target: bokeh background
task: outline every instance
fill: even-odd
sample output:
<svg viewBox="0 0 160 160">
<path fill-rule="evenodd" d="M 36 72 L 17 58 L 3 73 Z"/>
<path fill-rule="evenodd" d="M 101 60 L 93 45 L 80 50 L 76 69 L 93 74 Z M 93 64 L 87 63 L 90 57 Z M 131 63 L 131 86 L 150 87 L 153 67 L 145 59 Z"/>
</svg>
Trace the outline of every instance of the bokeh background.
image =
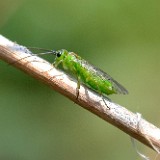
<svg viewBox="0 0 160 160">
<path fill-rule="evenodd" d="M 64 48 L 77 53 L 82 57 L 105 71 L 126 87 L 130 91 L 128 96 L 117 95 L 109 96 L 113 101 L 122 105 L 132 111 L 141 113 L 143 117 L 157 126 L 160 125 L 159 93 L 160 89 L 160 52 L 160 1 L 155 0 L 151 1 L 145 0 L 116 0 L 112 1 L 104 0 L 83 0 L 79 1 L 73 0 L 6 0 L 4 1 L 0 0 L 0 31 L 2 35 L 25 46 L 41 47 L 49 49 L 60 49 Z M 31 77 L 4 62 L 0 61 L 0 160 L 70 160 L 74 159 L 79 160 L 111 160 L 140 159 L 136 154 L 134 149 L 131 144 L 129 136 L 118 129 L 105 122 L 91 113 L 78 106 L 63 96 Z M 153 158 L 156 154 L 143 144 L 138 143 L 138 148 L 147 155 Z"/>
</svg>

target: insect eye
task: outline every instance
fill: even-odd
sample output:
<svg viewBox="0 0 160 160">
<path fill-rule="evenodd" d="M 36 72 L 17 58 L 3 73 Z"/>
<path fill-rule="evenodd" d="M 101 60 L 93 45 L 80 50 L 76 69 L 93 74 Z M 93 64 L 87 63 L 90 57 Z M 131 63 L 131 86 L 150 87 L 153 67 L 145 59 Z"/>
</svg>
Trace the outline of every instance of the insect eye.
<svg viewBox="0 0 160 160">
<path fill-rule="evenodd" d="M 62 53 L 59 51 L 58 51 L 56 55 L 58 57 L 60 57 Z"/>
</svg>

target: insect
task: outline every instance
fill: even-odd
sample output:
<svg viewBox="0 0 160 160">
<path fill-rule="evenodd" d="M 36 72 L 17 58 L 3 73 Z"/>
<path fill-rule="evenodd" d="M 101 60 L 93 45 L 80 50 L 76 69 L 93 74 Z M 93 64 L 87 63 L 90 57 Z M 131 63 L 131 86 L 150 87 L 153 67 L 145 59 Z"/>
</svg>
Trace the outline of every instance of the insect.
<svg viewBox="0 0 160 160">
<path fill-rule="evenodd" d="M 110 76 L 106 73 L 100 69 L 94 66 L 73 52 L 68 52 L 67 50 L 63 49 L 57 51 L 51 50 L 47 50 L 40 48 L 32 48 L 35 49 L 39 49 L 48 51 L 41 54 L 52 54 L 56 56 L 53 64 L 56 68 L 57 67 L 61 64 L 64 70 L 68 70 L 74 75 L 77 80 L 76 97 L 78 100 L 80 86 L 81 84 L 82 83 L 89 87 L 91 89 L 95 91 L 101 95 L 101 96 L 107 96 L 111 94 L 128 94 L 128 91 L 120 84 Z M 106 104 L 103 98 L 103 97 L 102 98 L 103 100 L 105 104 Z"/>
<path fill-rule="evenodd" d="M 57 56 L 56 57 L 55 60 L 53 64 L 56 68 L 57 67 L 61 64 L 65 70 L 68 70 L 74 74 L 77 79 L 77 99 L 79 94 L 80 85 L 81 81 L 83 83 L 90 88 L 97 92 L 101 95 L 107 95 L 120 93 L 121 94 L 127 94 L 128 92 L 125 88 L 116 81 L 110 76 L 108 74 L 92 65 L 73 52 L 68 52 L 67 50 L 61 49 L 63 50 L 56 51 L 52 51 L 53 54 Z"/>
</svg>

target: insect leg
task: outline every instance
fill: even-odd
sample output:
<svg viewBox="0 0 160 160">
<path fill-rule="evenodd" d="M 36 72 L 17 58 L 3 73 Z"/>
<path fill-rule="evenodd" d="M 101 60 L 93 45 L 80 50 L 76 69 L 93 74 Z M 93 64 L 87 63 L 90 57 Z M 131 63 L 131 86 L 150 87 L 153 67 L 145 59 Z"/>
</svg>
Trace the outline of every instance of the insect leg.
<svg viewBox="0 0 160 160">
<path fill-rule="evenodd" d="M 80 79 L 81 78 L 77 77 L 77 82 L 76 95 L 76 99 L 78 99 L 80 86 Z"/>
<path fill-rule="evenodd" d="M 101 97 L 108 110 L 110 110 L 110 109 L 105 100 L 102 94 L 101 93 Z"/>
<path fill-rule="evenodd" d="M 95 82 L 96 88 L 97 86 L 97 91 L 101 97 L 104 103 L 108 110 L 109 109 L 110 109 L 105 100 L 101 91 L 97 82 L 96 83 L 96 79 L 95 80 L 96 84 Z M 89 76 L 88 79 L 89 81 Z M 109 98 L 108 100 L 110 101 Z"/>
<path fill-rule="evenodd" d="M 78 101 L 79 93 L 80 85 L 80 81 L 81 79 L 79 73 L 80 75 L 79 70 L 78 71 L 76 67 L 75 66 L 74 71 L 75 73 L 73 74 L 75 74 L 77 78 L 77 83 L 76 94 L 76 98 Z M 82 61 L 80 61 L 80 64 L 82 68 Z"/>
<path fill-rule="evenodd" d="M 97 85 L 97 90 L 99 93 L 103 101 L 107 108 L 107 109 L 111 110 L 110 109 L 105 100 L 102 93 L 99 88 L 98 83 Z M 110 98 L 106 98 L 110 101 L 112 101 L 108 99 Z"/>
<path fill-rule="evenodd" d="M 60 63 L 62 63 L 62 60 L 58 62 L 59 63 L 54 62 L 50 65 L 53 65 L 51 66 L 57 68 Z M 50 68 L 52 69 L 46 70 L 49 71 L 53 69 L 54 68 Z"/>
<path fill-rule="evenodd" d="M 62 59 L 61 62 L 60 60 L 57 64 L 56 61 L 50 65 L 53 65 L 51 66 L 57 68 L 60 63 L 62 63 Z M 52 79 L 56 76 L 52 77 L 48 80 L 51 80 L 52 82 Z M 50 69 L 45 72 L 51 71 L 53 68 Z M 58 76 L 60 76 L 59 74 Z"/>
<path fill-rule="evenodd" d="M 63 62 L 63 60 L 60 60 L 59 62 L 53 61 L 55 62 L 51 64 L 56 68 L 57 68 L 59 64 Z"/>
</svg>

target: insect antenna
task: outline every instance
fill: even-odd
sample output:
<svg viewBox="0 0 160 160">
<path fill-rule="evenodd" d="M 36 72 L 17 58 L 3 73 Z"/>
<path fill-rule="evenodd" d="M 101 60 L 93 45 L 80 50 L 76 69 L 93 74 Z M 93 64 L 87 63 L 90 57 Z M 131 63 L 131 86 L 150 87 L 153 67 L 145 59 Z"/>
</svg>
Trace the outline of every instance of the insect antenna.
<svg viewBox="0 0 160 160">
<path fill-rule="evenodd" d="M 29 49 L 40 50 L 50 52 L 48 51 L 52 51 L 53 50 L 43 48 L 35 47 L 26 47 Z"/>
<path fill-rule="evenodd" d="M 46 51 L 44 52 L 31 54 L 16 61 L 10 63 L 10 64 L 14 64 L 20 61 L 33 56 L 41 55 L 52 54 L 56 55 L 56 51 L 42 48 L 34 47 L 27 47 L 28 49 L 32 49 Z"/>
</svg>

